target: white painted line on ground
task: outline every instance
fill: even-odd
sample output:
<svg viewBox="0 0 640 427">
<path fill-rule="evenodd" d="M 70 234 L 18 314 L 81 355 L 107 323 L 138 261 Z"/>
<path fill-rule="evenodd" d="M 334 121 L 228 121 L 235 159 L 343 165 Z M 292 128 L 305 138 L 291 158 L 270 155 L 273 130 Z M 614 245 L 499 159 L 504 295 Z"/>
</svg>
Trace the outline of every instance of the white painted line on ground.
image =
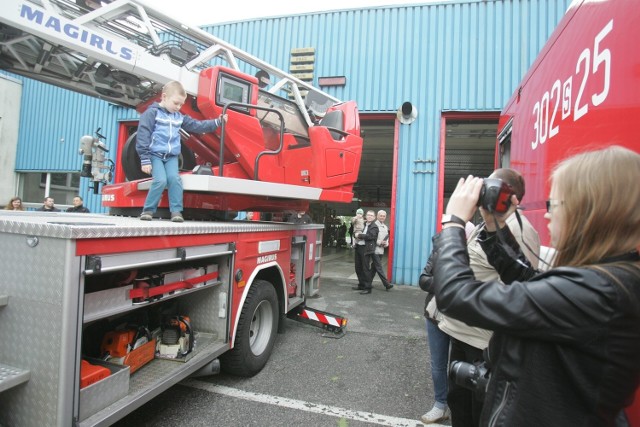
<svg viewBox="0 0 640 427">
<path fill-rule="evenodd" d="M 245 400 L 303 411 L 370 423 L 384 426 L 407 427 L 413 427 L 423 425 L 418 419 L 409 419 L 389 416 L 367 412 L 352 410 L 293 399 L 251 392 L 218 385 L 193 379 L 186 379 L 179 383 L 181 385 L 209 392 Z M 429 424 L 429 426 L 438 427 L 447 427 L 440 424 Z"/>
</svg>

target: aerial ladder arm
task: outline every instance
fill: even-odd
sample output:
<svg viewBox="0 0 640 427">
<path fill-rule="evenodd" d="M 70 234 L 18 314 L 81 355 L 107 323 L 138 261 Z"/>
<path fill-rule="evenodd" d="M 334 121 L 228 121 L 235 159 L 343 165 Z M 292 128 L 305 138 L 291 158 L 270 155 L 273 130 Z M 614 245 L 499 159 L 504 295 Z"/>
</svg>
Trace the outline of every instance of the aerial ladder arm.
<svg viewBox="0 0 640 427">
<path fill-rule="evenodd" d="M 132 74 L 142 83 L 153 84 L 154 93 L 168 81 L 177 80 L 182 82 L 188 94 L 197 96 L 199 71 L 210 66 L 213 59 L 220 59 L 230 68 L 240 71 L 241 67 L 267 71 L 276 81 L 272 87 L 277 91 L 287 85 L 296 87 L 297 91 L 310 91 L 337 104 L 340 100 L 195 26 L 186 25 L 140 2 L 133 0 L 117 0 L 90 11 L 71 0 L 4 0 L 1 18 L 3 36 L 1 41 L 3 68 L 34 79 L 49 77 L 46 82 L 75 91 L 77 86 L 66 84 L 65 79 L 83 76 L 86 84 L 93 86 L 96 80 L 89 77 L 98 70 L 85 65 L 105 65 L 112 69 Z M 122 99 L 125 91 L 124 84 L 111 84 L 115 96 L 108 100 L 135 108 L 150 96 L 139 98 L 129 97 Z M 299 103 L 308 125 L 313 124 L 299 98 Z M 110 98 L 97 92 L 87 93 L 97 97 Z M 51 64 L 52 56 L 58 59 Z"/>
<path fill-rule="evenodd" d="M 239 108 L 229 112 L 229 121 L 224 128 L 226 140 L 222 151 L 220 131 L 205 135 L 183 135 L 184 144 L 194 152 L 199 172 L 183 177 L 185 193 L 194 192 L 210 196 L 185 197 L 185 206 L 195 209 L 280 211 L 301 208 L 300 200 L 350 202 L 353 196 L 352 189 L 358 175 L 362 146 L 357 109 L 352 101 L 345 103 L 286 72 L 196 27 L 179 22 L 139 1 L 131 0 L 104 1 L 94 9 L 88 8 L 82 0 L 4 0 L 5 13 L 0 16 L 0 67 L 14 73 L 142 111 L 159 97 L 162 86 L 172 80 L 181 81 L 189 97 L 182 111 L 199 120 L 217 118 L 228 103 L 253 104 L 256 108 Z M 110 208 L 142 207 L 148 184 L 137 182 L 139 165 L 134 161 L 125 169 L 127 180 L 103 187 L 103 203 Z M 335 111 L 340 113 L 340 121 L 331 120 L 331 133 L 319 118 Z M 228 190 L 241 188 L 240 194 L 257 196 L 250 201 L 245 197 L 234 198 Z M 229 186 L 223 179 L 240 179 L 248 182 Z M 119 153 L 136 155 L 135 150 L 124 148 Z M 262 181 L 260 187 L 249 182 Z"/>
</svg>

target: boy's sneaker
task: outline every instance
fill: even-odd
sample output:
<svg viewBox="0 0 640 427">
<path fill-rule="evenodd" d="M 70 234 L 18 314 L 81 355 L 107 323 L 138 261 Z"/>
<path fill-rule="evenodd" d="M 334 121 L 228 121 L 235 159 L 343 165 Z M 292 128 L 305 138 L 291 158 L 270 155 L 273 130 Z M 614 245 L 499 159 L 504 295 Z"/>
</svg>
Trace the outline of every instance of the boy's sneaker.
<svg viewBox="0 0 640 427">
<path fill-rule="evenodd" d="M 151 221 L 153 213 L 151 212 L 142 212 L 142 213 L 140 216 L 140 220 L 147 221 Z"/>
<path fill-rule="evenodd" d="M 181 213 L 177 212 L 173 213 L 171 213 L 171 221 L 173 222 L 177 222 L 181 223 L 184 222 L 184 219 Z"/>
<path fill-rule="evenodd" d="M 432 409 L 421 417 L 421 421 L 425 424 L 430 424 L 445 420 L 449 418 L 449 411 L 448 406 L 442 409 L 435 406 Z"/>
</svg>

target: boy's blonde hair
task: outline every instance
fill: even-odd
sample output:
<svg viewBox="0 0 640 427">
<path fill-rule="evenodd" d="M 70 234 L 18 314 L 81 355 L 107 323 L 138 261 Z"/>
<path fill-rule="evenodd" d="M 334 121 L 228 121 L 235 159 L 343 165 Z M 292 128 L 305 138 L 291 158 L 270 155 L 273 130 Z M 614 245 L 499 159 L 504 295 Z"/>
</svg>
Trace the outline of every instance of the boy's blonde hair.
<svg viewBox="0 0 640 427">
<path fill-rule="evenodd" d="M 183 85 L 180 82 L 176 81 L 171 81 L 169 82 L 163 86 L 162 93 L 168 96 L 178 95 L 187 97 L 186 96 L 186 92 Z"/>
<path fill-rule="evenodd" d="M 561 196 L 564 221 L 557 244 L 558 255 L 555 260 L 555 266 L 582 266 L 595 263 L 605 258 L 621 254 L 632 250 L 640 245 L 640 180 L 640 154 L 619 146 L 613 146 L 608 148 L 579 154 L 564 161 L 557 166 L 552 175 L 553 183 Z"/>
</svg>

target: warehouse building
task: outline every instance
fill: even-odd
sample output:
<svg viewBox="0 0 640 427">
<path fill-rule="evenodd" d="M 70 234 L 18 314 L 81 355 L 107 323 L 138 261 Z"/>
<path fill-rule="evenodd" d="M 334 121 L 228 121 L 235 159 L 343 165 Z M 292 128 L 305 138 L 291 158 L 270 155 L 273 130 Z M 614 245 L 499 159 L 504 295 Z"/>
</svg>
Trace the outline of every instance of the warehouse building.
<svg viewBox="0 0 640 427">
<path fill-rule="evenodd" d="M 431 248 L 431 238 L 436 231 L 443 208 L 459 177 L 470 173 L 484 177 L 493 171 L 498 115 L 569 5 L 570 0 L 461 0 L 400 6 L 342 10 L 257 19 L 206 26 L 202 29 L 273 65 L 310 82 L 339 99 L 357 101 L 364 135 L 364 150 L 353 204 L 318 204 L 311 207 L 315 219 L 323 221 L 329 215 L 353 215 L 357 207 L 388 210 L 392 237 L 388 260 L 393 283 L 414 285 Z M 46 193 L 54 197 L 57 204 L 70 204 L 75 195 L 81 195 L 92 212 L 104 212 L 99 195 L 79 173 L 83 158 L 78 153 L 80 137 L 97 131 L 103 135 L 116 173 L 123 163 L 116 153 L 136 128 L 137 111 L 0 70 L 1 114 L 0 155 L 0 193 L 3 205 L 16 193 L 26 202 L 40 205 Z M 0 56 L 0 68 L 7 68 L 5 55 Z M 5 51 L 7 37 L 0 39 Z"/>
</svg>

